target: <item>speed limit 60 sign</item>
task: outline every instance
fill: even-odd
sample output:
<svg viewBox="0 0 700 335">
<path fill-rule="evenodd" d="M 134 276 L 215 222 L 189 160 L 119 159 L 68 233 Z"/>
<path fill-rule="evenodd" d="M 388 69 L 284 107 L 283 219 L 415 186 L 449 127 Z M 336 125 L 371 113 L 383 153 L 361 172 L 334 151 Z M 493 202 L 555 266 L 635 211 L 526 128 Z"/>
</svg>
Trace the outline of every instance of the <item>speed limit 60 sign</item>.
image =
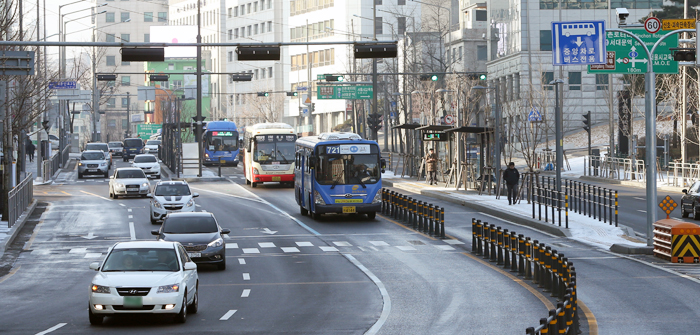
<svg viewBox="0 0 700 335">
<path fill-rule="evenodd" d="M 645 29 L 648 33 L 653 34 L 659 31 L 662 27 L 661 20 L 655 17 L 650 17 L 645 20 L 644 25 Z"/>
</svg>

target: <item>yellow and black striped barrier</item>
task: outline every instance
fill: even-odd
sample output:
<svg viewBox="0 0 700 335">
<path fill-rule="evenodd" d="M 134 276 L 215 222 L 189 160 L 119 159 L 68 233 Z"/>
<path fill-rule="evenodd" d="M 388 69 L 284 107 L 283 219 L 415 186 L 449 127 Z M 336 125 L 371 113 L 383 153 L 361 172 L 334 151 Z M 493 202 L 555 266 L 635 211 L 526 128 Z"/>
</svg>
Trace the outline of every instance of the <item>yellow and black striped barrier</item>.
<svg viewBox="0 0 700 335">
<path fill-rule="evenodd" d="M 700 263 L 700 226 L 692 223 L 668 219 L 663 219 L 654 223 L 653 251 L 655 256 L 676 263 Z"/>
</svg>

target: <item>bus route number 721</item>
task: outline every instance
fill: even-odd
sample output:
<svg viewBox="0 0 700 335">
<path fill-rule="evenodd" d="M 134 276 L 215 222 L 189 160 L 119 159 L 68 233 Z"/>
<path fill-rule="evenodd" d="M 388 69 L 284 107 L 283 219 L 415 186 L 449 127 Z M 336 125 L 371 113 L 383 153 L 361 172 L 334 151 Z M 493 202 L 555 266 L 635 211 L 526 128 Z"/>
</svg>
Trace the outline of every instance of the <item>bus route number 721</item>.
<svg viewBox="0 0 700 335">
<path fill-rule="evenodd" d="M 340 154 L 340 147 L 338 146 L 327 146 L 326 149 L 326 154 Z"/>
</svg>

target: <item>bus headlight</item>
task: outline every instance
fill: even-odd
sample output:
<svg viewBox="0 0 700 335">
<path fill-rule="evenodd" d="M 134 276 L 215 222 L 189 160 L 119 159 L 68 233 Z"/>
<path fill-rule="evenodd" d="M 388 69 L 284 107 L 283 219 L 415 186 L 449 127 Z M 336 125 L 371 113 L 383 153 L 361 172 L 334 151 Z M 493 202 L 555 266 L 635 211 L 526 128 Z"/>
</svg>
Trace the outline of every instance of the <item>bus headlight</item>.
<svg viewBox="0 0 700 335">
<path fill-rule="evenodd" d="M 253 168 L 253 174 L 259 174 L 259 170 L 257 168 Z"/>
<path fill-rule="evenodd" d="M 320 205 L 326 205 L 326 204 L 322 197 L 319 193 L 318 191 L 314 191 L 314 200 L 315 204 Z"/>
<path fill-rule="evenodd" d="M 375 195 L 374 200 L 373 198 L 372 204 L 382 203 L 382 193 L 380 189 Z"/>
</svg>

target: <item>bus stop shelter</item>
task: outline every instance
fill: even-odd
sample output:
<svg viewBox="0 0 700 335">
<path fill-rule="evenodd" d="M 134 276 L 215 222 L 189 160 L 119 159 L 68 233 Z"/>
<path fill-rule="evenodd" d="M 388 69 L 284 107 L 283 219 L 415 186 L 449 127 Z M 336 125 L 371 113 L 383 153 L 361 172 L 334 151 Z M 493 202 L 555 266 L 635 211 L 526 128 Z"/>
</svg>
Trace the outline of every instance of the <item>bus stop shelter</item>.
<svg viewBox="0 0 700 335">
<path fill-rule="evenodd" d="M 460 169 L 459 178 L 465 185 L 470 174 L 472 180 L 481 179 L 482 172 L 487 163 L 485 160 L 487 153 L 491 152 L 491 145 L 493 142 L 494 128 L 488 127 L 467 126 L 455 127 L 443 131 L 450 134 L 455 133 L 459 136 L 466 134 L 463 147 L 458 150 L 466 151 L 466 157 L 460 157 Z M 473 153 L 472 147 L 478 148 L 478 153 Z M 467 171 L 466 175 L 461 171 Z M 478 159 L 478 164 L 474 161 Z M 468 136 L 472 134 L 475 136 Z M 488 161 L 490 165 L 491 160 Z M 457 188 L 460 183 L 458 182 Z"/>
</svg>

